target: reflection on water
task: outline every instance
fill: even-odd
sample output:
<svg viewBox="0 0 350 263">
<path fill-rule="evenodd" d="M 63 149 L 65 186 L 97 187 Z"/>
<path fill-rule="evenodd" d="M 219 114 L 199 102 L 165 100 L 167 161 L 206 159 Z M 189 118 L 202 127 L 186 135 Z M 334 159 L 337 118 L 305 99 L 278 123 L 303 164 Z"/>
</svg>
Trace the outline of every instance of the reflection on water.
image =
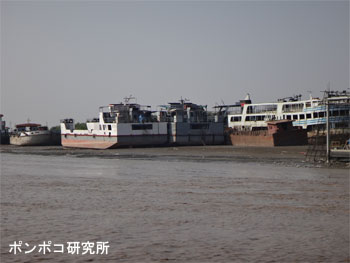
<svg viewBox="0 0 350 263">
<path fill-rule="evenodd" d="M 183 262 L 230 262 L 234 261 L 317 262 L 347 261 L 349 257 L 349 170 L 282 167 L 271 164 L 234 162 L 164 159 L 106 159 L 89 157 L 16 155 L 3 153 L 1 165 L 1 262 L 32 262 L 41 261 L 60 262 L 75 261 L 79 262 L 92 261 L 100 262 L 105 260 L 133 262 L 161 262 L 171 260 Z M 8 253 L 10 243 L 17 240 L 37 245 L 50 239 L 54 243 L 63 243 L 69 241 L 110 241 L 109 255 L 91 256 L 87 255 L 51 254 L 42 255 L 37 253 L 14 255 Z"/>
</svg>

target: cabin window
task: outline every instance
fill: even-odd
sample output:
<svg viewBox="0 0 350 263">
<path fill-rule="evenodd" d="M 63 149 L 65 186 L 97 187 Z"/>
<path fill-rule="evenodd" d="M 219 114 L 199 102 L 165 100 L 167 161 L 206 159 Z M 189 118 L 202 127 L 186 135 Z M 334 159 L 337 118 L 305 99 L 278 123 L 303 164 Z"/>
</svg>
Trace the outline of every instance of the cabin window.
<svg viewBox="0 0 350 263">
<path fill-rule="evenodd" d="M 305 115 L 304 114 L 300 114 L 299 117 L 300 120 L 305 119 Z"/>
<path fill-rule="evenodd" d="M 330 111 L 330 116 L 338 116 L 338 114 L 339 116 L 338 111 Z"/>
<path fill-rule="evenodd" d="M 306 102 L 306 107 L 311 107 L 311 102 Z"/>
<path fill-rule="evenodd" d="M 291 115 L 287 115 L 287 120 L 291 120 Z"/>
<path fill-rule="evenodd" d="M 102 130 L 102 128 L 100 124 L 99 126 L 99 130 Z"/>
<path fill-rule="evenodd" d="M 325 117 L 325 112 L 320 112 L 319 115 L 320 118 Z"/>
<path fill-rule="evenodd" d="M 197 124 L 192 124 L 190 125 L 190 129 L 209 129 L 209 124 L 195 123 Z"/>
<path fill-rule="evenodd" d="M 256 116 L 247 116 L 246 119 L 246 121 L 256 121 Z"/>
<path fill-rule="evenodd" d="M 340 116 L 349 116 L 349 111 L 347 110 L 340 110 Z"/>
<path fill-rule="evenodd" d="M 153 125 L 151 124 L 133 124 L 132 126 L 132 130 L 149 130 L 153 129 Z"/>
<path fill-rule="evenodd" d="M 314 118 L 318 118 L 318 112 L 314 112 L 313 115 Z"/>
<path fill-rule="evenodd" d="M 111 125 L 108 125 L 108 130 L 112 130 Z"/>
<path fill-rule="evenodd" d="M 298 120 L 298 115 L 293 115 L 293 120 Z"/>
<path fill-rule="evenodd" d="M 310 113 L 306 114 L 306 118 L 309 119 L 313 118 L 312 117 L 312 115 L 313 114 Z"/>
<path fill-rule="evenodd" d="M 231 117 L 231 122 L 240 122 L 241 120 L 241 116 L 235 116 Z"/>
</svg>

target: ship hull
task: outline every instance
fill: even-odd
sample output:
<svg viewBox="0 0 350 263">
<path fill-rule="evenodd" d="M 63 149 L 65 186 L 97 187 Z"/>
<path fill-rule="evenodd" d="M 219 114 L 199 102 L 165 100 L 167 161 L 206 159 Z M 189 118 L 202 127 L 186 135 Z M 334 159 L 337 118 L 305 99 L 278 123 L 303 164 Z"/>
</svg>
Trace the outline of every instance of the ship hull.
<svg viewBox="0 0 350 263">
<path fill-rule="evenodd" d="M 304 130 L 296 130 L 280 133 L 270 134 L 266 131 L 244 131 L 232 132 L 230 135 L 231 144 L 234 146 L 259 146 L 263 147 L 286 146 L 291 146 L 304 145 L 308 144 L 307 136 L 307 132 Z"/>
<path fill-rule="evenodd" d="M 51 143 L 51 135 L 49 134 L 40 134 L 38 135 L 29 135 L 25 136 L 11 135 L 10 138 L 10 144 L 14 145 L 23 146 L 31 146 L 50 145 Z"/>
<path fill-rule="evenodd" d="M 189 145 L 189 146 L 200 145 L 219 145 L 224 144 L 224 140 L 223 123 L 193 123 L 195 124 L 187 123 L 169 123 L 168 129 L 169 139 L 169 145 L 180 145 L 184 146 Z"/>
<path fill-rule="evenodd" d="M 67 147 L 79 148 L 100 149 L 106 149 L 127 147 L 150 146 L 156 146 L 165 145 L 167 142 L 167 135 L 137 135 L 115 136 L 104 136 L 82 135 L 66 135 L 61 135 L 61 140 L 62 146 Z"/>
</svg>

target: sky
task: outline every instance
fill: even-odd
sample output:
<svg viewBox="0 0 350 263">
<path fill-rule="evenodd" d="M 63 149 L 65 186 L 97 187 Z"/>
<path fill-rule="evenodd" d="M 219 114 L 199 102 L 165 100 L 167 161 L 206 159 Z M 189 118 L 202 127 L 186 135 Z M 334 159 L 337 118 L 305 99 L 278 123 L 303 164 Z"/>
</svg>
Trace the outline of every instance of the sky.
<svg viewBox="0 0 350 263">
<path fill-rule="evenodd" d="M 151 105 L 154 110 L 159 105 L 177 101 L 182 97 L 192 102 L 212 107 L 218 104 L 232 104 L 245 97 L 248 92 L 254 102 L 271 102 L 284 97 L 300 94 L 307 99 L 310 91 L 314 97 L 321 96 L 329 83 L 332 90 L 349 90 L 349 1 L 47 1 L 1 1 L 1 91 L 0 110 L 8 126 L 29 121 L 55 126 L 64 118 L 72 118 L 82 122 L 89 118 L 98 117 L 98 107 L 123 101 L 124 97 L 133 95 L 141 105 Z"/>
</svg>

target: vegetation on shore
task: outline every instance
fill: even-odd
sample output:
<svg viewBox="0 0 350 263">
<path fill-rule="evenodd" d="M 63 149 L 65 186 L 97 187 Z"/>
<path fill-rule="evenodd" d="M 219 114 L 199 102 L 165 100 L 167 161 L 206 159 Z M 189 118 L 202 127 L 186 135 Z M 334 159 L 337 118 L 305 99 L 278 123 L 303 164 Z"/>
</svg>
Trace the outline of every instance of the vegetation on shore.
<svg viewBox="0 0 350 263">
<path fill-rule="evenodd" d="M 75 129 L 80 130 L 87 130 L 87 128 L 86 123 L 76 123 L 75 125 Z M 50 131 L 53 133 L 59 133 L 59 134 L 61 133 L 61 129 L 59 125 L 58 126 L 54 126 L 50 128 Z"/>
<path fill-rule="evenodd" d="M 86 123 L 76 123 L 75 125 L 75 129 L 80 130 L 87 130 L 87 126 Z"/>
<path fill-rule="evenodd" d="M 59 133 L 60 135 L 61 131 L 60 126 L 54 126 L 50 128 L 50 131 L 53 133 Z"/>
</svg>

